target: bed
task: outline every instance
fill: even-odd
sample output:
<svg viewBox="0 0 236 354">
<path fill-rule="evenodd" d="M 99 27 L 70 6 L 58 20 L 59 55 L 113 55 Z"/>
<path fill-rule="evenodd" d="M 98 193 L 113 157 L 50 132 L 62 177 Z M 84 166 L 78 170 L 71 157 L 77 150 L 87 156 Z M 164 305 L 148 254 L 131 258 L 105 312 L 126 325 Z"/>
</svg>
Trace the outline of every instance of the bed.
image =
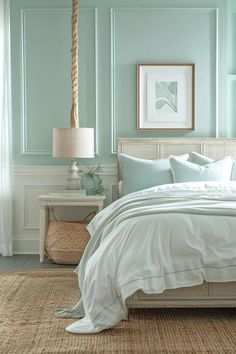
<svg viewBox="0 0 236 354">
<path fill-rule="evenodd" d="M 118 155 L 122 153 L 132 156 L 139 157 L 145 159 L 163 159 L 172 154 L 181 154 L 195 151 L 204 155 L 217 159 L 227 156 L 232 156 L 235 160 L 236 156 L 236 139 L 196 138 L 149 138 L 145 139 L 139 138 L 120 138 L 118 141 Z M 137 292 L 127 300 L 127 304 L 130 308 L 161 307 L 236 307 L 236 282 L 225 282 L 209 283 L 205 282 L 201 285 L 164 291 L 162 294 L 146 294 L 141 291 Z M 118 172 L 119 188 L 122 180 L 120 165 L 118 165 Z M 120 196 L 120 188 L 119 189 Z"/>
<path fill-rule="evenodd" d="M 236 241 L 234 234 L 236 227 L 236 182 L 234 178 L 234 182 L 198 182 L 166 184 L 128 194 L 102 211 L 89 225 L 91 240 L 76 271 L 79 277 L 83 299 L 73 308 L 59 311 L 57 316 L 64 317 L 84 318 L 67 327 L 68 331 L 74 333 L 94 333 L 114 326 L 127 316 L 127 307 L 186 307 L 190 306 L 201 307 L 233 307 L 236 303 Z M 220 173 L 228 168 L 229 160 L 223 158 L 229 155 L 234 159 L 236 158 L 236 139 L 190 139 L 186 138 L 174 139 L 157 138 L 153 139 L 118 139 L 118 156 L 126 155 L 149 160 L 164 159 L 172 155 L 184 155 L 192 151 L 205 155 L 214 160 L 223 159 L 215 163 Z M 172 270 L 172 263 L 179 264 L 183 262 L 183 267 L 166 273 L 166 269 Z M 155 269 L 161 270 L 161 276 L 152 276 Z M 182 252 L 181 245 L 194 253 Z M 121 171 L 118 165 L 119 182 L 121 180 Z M 172 254 L 168 250 L 168 244 L 171 244 Z M 220 166 L 221 161 L 228 164 Z M 174 229 L 178 224 L 178 233 Z M 203 227 L 205 233 L 203 238 L 202 233 Z M 143 236 L 147 238 L 143 243 Z M 221 258 L 217 258 L 218 251 Z M 209 240 L 204 236 L 209 235 Z M 196 246 L 194 239 L 198 241 Z M 160 281 L 155 280 L 159 277 Z"/>
</svg>

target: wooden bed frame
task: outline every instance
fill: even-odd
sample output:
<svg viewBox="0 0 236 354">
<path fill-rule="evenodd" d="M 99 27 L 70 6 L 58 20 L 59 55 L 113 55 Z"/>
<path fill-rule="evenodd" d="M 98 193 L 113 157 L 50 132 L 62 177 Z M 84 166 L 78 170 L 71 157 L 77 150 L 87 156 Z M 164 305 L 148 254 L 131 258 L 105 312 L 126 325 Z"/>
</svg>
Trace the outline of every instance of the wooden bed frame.
<svg viewBox="0 0 236 354">
<path fill-rule="evenodd" d="M 220 138 L 152 138 L 120 138 L 118 141 L 118 154 L 123 153 L 128 155 L 145 159 L 158 159 L 167 158 L 170 154 L 177 155 L 194 151 L 205 155 L 214 159 L 222 158 L 226 156 L 230 156 L 236 160 L 236 139 Z M 126 301 L 129 307 L 216 307 L 236 307 L 236 281 L 234 282 L 227 282 L 209 283 L 205 282 L 200 285 L 175 289 L 167 290 L 160 294 L 146 294 L 141 291 L 138 291 Z M 121 175 L 119 164 L 118 166 L 118 177 L 120 183 Z"/>
</svg>

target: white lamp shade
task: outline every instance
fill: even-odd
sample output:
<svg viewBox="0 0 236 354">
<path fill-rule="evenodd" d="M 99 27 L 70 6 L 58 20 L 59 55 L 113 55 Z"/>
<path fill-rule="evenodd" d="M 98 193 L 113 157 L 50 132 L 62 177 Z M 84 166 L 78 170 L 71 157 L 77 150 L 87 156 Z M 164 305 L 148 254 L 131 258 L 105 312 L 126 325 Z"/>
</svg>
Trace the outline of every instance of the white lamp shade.
<svg viewBox="0 0 236 354">
<path fill-rule="evenodd" d="M 53 128 L 53 157 L 78 158 L 94 158 L 94 128 Z"/>
</svg>

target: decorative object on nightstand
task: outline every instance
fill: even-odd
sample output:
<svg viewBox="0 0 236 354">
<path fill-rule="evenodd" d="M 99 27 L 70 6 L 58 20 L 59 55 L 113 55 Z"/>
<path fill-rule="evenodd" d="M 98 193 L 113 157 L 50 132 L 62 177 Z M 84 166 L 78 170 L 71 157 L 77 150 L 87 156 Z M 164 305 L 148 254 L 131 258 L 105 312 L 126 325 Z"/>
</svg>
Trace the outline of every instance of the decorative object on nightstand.
<svg viewBox="0 0 236 354">
<path fill-rule="evenodd" d="M 72 47 L 71 51 L 72 55 L 71 76 L 72 90 L 71 126 L 70 128 L 53 128 L 53 157 L 70 158 L 72 159 L 69 166 L 69 172 L 68 181 L 66 189 L 71 190 L 80 190 L 78 171 L 78 167 L 74 158 L 94 158 L 94 128 L 79 128 L 78 101 L 78 90 L 79 86 L 78 63 L 78 13 L 79 11 L 78 0 L 73 0 L 72 4 L 73 8 L 72 15 L 71 33 L 72 37 Z"/>
<path fill-rule="evenodd" d="M 104 193 L 104 189 L 102 185 L 102 179 L 98 173 L 101 172 L 101 166 L 99 165 L 95 167 L 93 167 L 85 166 L 86 172 L 83 172 L 81 179 L 81 188 L 85 189 L 87 195 L 93 195 L 100 194 L 100 195 Z"/>
</svg>

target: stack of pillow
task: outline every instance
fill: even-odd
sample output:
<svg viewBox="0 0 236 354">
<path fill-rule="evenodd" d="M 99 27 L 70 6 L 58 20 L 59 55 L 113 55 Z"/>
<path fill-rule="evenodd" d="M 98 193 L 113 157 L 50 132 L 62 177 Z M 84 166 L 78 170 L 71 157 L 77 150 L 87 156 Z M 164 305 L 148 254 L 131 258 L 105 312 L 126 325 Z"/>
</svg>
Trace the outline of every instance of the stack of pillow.
<svg viewBox="0 0 236 354">
<path fill-rule="evenodd" d="M 122 175 L 122 188 L 121 193 L 123 196 L 130 193 L 163 184 L 187 182 L 204 181 L 222 181 L 227 182 L 231 180 L 236 180 L 236 162 L 232 161 L 231 157 L 226 157 L 215 161 L 205 156 L 192 151 L 191 153 L 177 156 L 171 156 L 167 159 L 153 160 L 149 160 L 132 157 L 124 154 L 120 154 L 119 157 Z"/>
</svg>

